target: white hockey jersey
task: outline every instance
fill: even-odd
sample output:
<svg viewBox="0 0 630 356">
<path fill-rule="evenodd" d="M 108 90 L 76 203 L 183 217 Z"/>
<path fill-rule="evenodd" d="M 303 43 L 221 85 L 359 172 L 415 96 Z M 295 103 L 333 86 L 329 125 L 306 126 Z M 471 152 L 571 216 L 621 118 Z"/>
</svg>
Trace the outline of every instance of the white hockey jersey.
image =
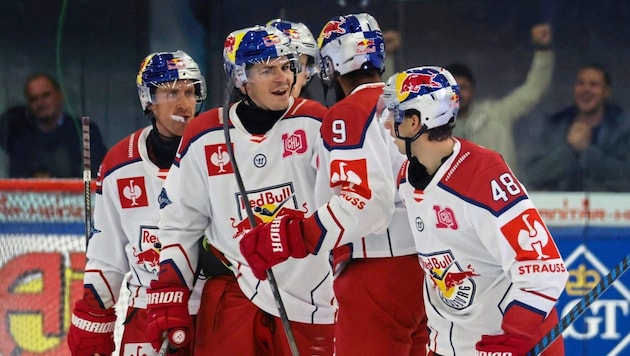
<svg viewBox="0 0 630 356">
<path fill-rule="evenodd" d="M 456 139 L 453 153 L 442 165 L 424 189 L 415 189 L 408 181 L 409 163 L 404 165 L 399 178 L 399 190 L 408 210 L 408 217 L 418 251 L 419 260 L 426 273 L 425 288 L 425 304 L 430 332 L 430 350 L 441 355 L 475 355 L 475 343 L 480 340 L 482 334 L 494 335 L 503 333 L 501 326 L 504 311 L 509 304 L 516 301 L 527 308 L 540 311 L 543 315 L 551 310 L 564 288 L 568 275 L 562 258 L 545 224 L 524 188 L 498 154 L 468 141 Z"/>
<path fill-rule="evenodd" d="M 96 301 L 104 308 L 110 308 L 117 302 L 121 284 L 127 274 L 127 287 L 130 293 L 128 306 L 146 309 L 146 290 L 152 280 L 156 279 L 159 268 L 159 256 L 162 244 L 158 233 L 159 211 L 158 197 L 168 171 L 158 167 L 149 159 L 146 146 L 146 138 L 153 127 L 149 126 L 139 130 L 123 139 L 109 150 L 100 167 L 97 182 L 95 199 L 93 235 L 89 241 L 84 279 L 84 286 L 94 291 L 100 300 Z M 198 311 L 202 281 L 197 281 L 195 291 L 189 300 L 189 310 L 193 315 Z"/>
<path fill-rule="evenodd" d="M 305 228 L 310 236 L 309 240 L 319 240 L 319 251 L 335 250 L 335 260 L 338 254 L 346 254 L 354 258 L 391 257 L 415 254 L 415 246 L 407 225 L 405 209 L 401 206 L 395 207 L 396 192 L 395 180 L 397 172 L 401 164 L 400 157 L 388 133 L 384 129 L 375 111 L 377 103 L 383 89 L 384 83 L 372 83 L 359 86 L 347 97 L 333 106 L 327 113 L 322 125 L 322 132 L 319 147 L 320 164 L 317 177 L 316 196 L 319 210 L 305 222 Z"/>
<path fill-rule="evenodd" d="M 244 294 L 261 309 L 275 316 L 279 315 L 268 280 L 260 281 L 253 274 L 240 252 L 239 240 L 234 237 L 250 227 L 244 204 L 251 205 L 257 223 L 268 222 L 288 209 L 299 211 L 310 216 L 317 207 L 314 194 L 317 154 L 316 144 L 325 108 L 314 100 L 292 99 L 289 108 L 282 118 L 264 135 L 252 135 L 245 130 L 236 112 L 237 103 L 230 107 L 230 137 L 235 156 L 247 195 L 247 200 L 243 199 L 235 178 L 233 165 L 227 149 L 222 120 L 222 109 L 214 109 L 201 114 L 187 128 L 174 164 L 164 186 L 160 225 L 161 240 L 164 244 L 160 259 L 167 279 L 190 286 L 192 282 L 193 269 L 198 257 L 196 239 L 205 233 L 212 245 L 221 252 L 230 263 Z M 319 254 L 300 259 L 291 259 L 272 268 L 289 319 L 297 322 L 321 324 L 333 324 L 336 310 L 328 254 Z"/>
</svg>

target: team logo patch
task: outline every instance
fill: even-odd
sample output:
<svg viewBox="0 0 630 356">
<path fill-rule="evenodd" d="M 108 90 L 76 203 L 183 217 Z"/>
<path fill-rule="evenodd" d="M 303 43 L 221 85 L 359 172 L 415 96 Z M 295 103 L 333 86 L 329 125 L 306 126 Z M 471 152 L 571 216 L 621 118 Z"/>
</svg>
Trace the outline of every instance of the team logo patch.
<svg viewBox="0 0 630 356">
<path fill-rule="evenodd" d="M 252 191 L 247 191 L 248 202 L 246 203 L 239 191 L 235 196 L 238 207 L 237 217 L 230 218 L 232 226 L 236 229 L 234 237 L 252 227 L 247 216 L 246 205 L 248 203 L 254 215 L 254 219 L 256 224 L 271 222 L 276 216 L 285 214 L 287 210 L 297 210 L 303 213 L 309 212 L 305 203 L 299 208 L 295 195 L 294 188 L 291 183 L 288 183 Z"/>
<path fill-rule="evenodd" d="M 516 253 L 516 261 L 539 260 L 547 260 L 560 258 L 558 250 L 540 216 L 535 209 L 527 209 L 502 227 L 501 231 L 508 242 Z"/>
<path fill-rule="evenodd" d="M 367 164 L 365 159 L 361 159 L 359 160 L 333 160 L 330 164 L 330 170 L 331 174 L 330 183 L 331 187 L 341 186 L 342 192 L 355 193 L 367 199 L 371 199 L 371 192 L 368 181 L 367 168 Z"/>
<path fill-rule="evenodd" d="M 217 144 L 215 145 L 207 145 L 204 147 L 205 151 L 206 161 L 207 165 L 208 175 L 211 176 L 226 174 L 233 174 L 234 172 L 229 155 L 226 144 Z"/>
<path fill-rule="evenodd" d="M 159 268 L 159 257 L 161 249 L 161 244 L 158 237 L 158 228 L 154 226 L 140 226 L 139 242 L 137 246 L 132 246 L 133 255 L 136 259 L 136 264 L 142 267 L 149 272 L 153 273 L 157 273 Z"/>
<path fill-rule="evenodd" d="M 435 211 L 437 220 L 436 224 L 436 228 L 449 228 L 454 230 L 458 230 L 458 224 L 456 220 L 455 215 L 452 209 L 448 207 L 442 208 L 438 205 L 434 205 L 433 210 Z"/>
<path fill-rule="evenodd" d="M 289 134 L 285 133 L 282 135 L 283 147 L 284 148 L 282 156 L 283 158 L 294 154 L 304 154 L 307 150 L 307 143 L 306 134 L 304 130 L 296 130 L 293 134 Z"/>
<path fill-rule="evenodd" d="M 460 267 L 458 263 L 454 258 L 451 252 L 445 251 L 427 256 L 419 255 L 420 264 L 427 273 L 431 280 L 434 288 L 437 288 L 441 299 L 444 304 L 454 309 L 461 310 L 471 305 L 475 294 L 476 286 L 473 277 L 479 276 L 470 264 L 465 268 Z"/>
<path fill-rule="evenodd" d="M 136 177 L 117 179 L 117 185 L 121 204 L 121 208 L 126 209 L 131 208 L 144 207 L 148 206 L 147 192 L 145 186 L 145 182 L 144 177 L 140 176 Z"/>
</svg>

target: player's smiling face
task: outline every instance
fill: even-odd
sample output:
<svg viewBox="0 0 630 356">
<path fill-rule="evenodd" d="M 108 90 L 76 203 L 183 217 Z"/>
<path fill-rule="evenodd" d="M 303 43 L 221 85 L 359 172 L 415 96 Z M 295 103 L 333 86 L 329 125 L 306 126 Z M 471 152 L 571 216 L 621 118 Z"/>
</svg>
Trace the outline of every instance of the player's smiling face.
<svg viewBox="0 0 630 356">
<path fill-rule="evenodd" d="M 254 64 L 247 72 L 248 82 L 240 90 L 250 97 L 257 106 L 263 109 L 278 111 L 287 109 L 289 104 L 289 99 L 294 78 L 294 72 L 292 71 L 290 61 L 285 57 L 281 57 L 262 63 Z"/>
<path fill-rule="evenodd" d="M 156 125 L 160 134 L 167 137 L 182 136 L 185 128 L 189 120 L 194 117 L 196 106 L 195 88 L 192 80 L 180 80 L 164 83 L 156 88 L 155 96 L 151 108 L 156 118 Z"/>
</svg>

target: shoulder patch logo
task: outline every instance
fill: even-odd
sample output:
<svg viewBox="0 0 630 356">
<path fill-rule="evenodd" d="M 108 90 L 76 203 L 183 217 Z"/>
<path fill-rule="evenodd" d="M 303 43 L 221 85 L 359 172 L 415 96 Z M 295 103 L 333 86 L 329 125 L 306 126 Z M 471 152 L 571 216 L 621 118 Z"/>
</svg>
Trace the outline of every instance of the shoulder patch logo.
<svg viewBox="0 0 630 356">
<path fill-rule="evenodd" d="M 534 209 L 527 209 L 506 224 L 501 229 L 502 233 L 516 253 L 516 261 L 539 260 L 547 260 L 560 258 L 558 250 L 542 220 L 538 212 Z"/>
<path fill-rule="evenodd" d="M 136 177 L 117 179 L 117 184 L 121 206 L 124 209 L 142 207 L 148 206 L 148 201 L 144 177 L 140 176 Z"/>
<path fill-rule="evenodd" d="M 331 174 L 330 179 L 330 186 L 333 187 L 341 185 L 341 190 L 344 192 L 350 192 L 358 194 L 367 199 L 371 199 L 371 192 L 368 181 L 367 168 L 367 164 L 365 159 L 361 159 L 357 160 L 333 160 L 330 164 L 330 170 Z"/>
<path fill-rule="evenodd" d="M 234 173 L 229 154 L 227 148 L 226 144 L 217 144 L 213 145 L 208 145 L 204 146 L 205 152 L 208 174 L 210 176 L 226 174 L 230 174 Z"/>
</svg>

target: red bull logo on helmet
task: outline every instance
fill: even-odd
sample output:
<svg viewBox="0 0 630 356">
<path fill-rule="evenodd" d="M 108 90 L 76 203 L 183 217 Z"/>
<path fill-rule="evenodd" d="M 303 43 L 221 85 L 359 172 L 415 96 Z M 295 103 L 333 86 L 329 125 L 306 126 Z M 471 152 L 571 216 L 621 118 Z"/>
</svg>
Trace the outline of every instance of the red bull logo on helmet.
<svg viewBox="0 0 630 356">
<path fill-rule="evenodd" d="M 337 21 L 333 20 L 328 22 L 324 27 L 321 32 L 320 38 L 323 38 L 328 39 L 334 34 L 339 34 L 337 35 L 346 34 L 346 30 L 341 26 L 345 23 L 345 18 L 341 17 L 340 16 L 339 21 Z"/>
<path fill-rule="evenodd" d="M 278 36 L 274 34 L 269 34 L 263 38 L 263 44 L 264 42 L 265 46 L 270 47 L 278 44 L 281 43 L 282 39 Z"/>
<path fill-rule="evenodd" d="M 182 59 L 178 58 L 173 58 L 168 60 L 167 61 L 167 69 L 169 70 L 184 69 L 186 68 L 185 63 Z"/>
<path fill-rule="evenodd" d="M 425 88 L 433 88 L 438 89 L 442 87 L 440 83 L 434 80 L 436 74 L 414 73 L 410 73 L 404 77 L 400 85 L 400 89 L 399 93 L 402 95 L 409 93 L 419 93 Z"/>
<path fill-rule="evenodd" d="M 290 37 L 291 40 L 300 40 L 300 34 L 297 30 L 290 28 L 283 30 L 283 33 Z"/>
<path fill-rule="evenodd" d="M 356 49 L 356 53 L 358 54 L 362 54 L 375 53 L 376 51 L 376 46 L 374 40 L 370 39 L 364 39 L 362 40 L 357 42 Z"/>
</svg>

